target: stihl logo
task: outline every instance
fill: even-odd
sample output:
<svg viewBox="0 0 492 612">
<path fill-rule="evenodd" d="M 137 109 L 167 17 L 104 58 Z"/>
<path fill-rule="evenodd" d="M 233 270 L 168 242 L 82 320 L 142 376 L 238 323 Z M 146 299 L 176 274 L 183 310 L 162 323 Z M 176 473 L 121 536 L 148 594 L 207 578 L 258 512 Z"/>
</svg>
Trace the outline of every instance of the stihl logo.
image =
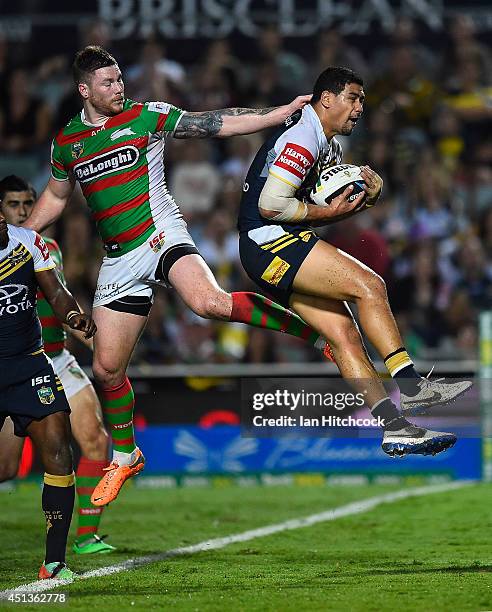
<svg viewBox="0 0 492 612">
<path fill-rule="evenodd" d="M 126 145 L 95 157 L 88 161 L 78 164 L 74 166 L 74 173 L 76 177 L 81 183 L 86 182 L 107 174 L 117 171 L 129 168 L 136 164 L 139 158 L 139 152 L 137 148 L 131 145 Z"/>
</svg>

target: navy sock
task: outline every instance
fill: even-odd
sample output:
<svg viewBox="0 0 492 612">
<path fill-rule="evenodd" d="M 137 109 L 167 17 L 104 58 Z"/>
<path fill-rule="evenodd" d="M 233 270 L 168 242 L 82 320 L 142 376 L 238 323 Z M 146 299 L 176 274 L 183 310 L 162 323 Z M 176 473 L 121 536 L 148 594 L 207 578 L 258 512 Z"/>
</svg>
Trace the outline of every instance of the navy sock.
<svg viewBox="0 0 492 612">
<path fill-rule="evenodd" d="M 385 357 L 384 362 L 389 372 L 399 386 L 400 391 L 407 395 L 412 396 L 416 395 L 419 390 L 417 383 L 420 381 L 421 377 L 415 369 L 412 361 L 408 353 L 404 347 L 400 347 Z"/>
<path fill-rule="evenodd" d="M 414 365 L 412 364 L 403 368 L 395 374 L 393 377 L 399 388 L 402 392 L 409 396 L 414 396 L 418 393 L 420 389 L 417 383 L 421 380 L 421 376 L 415 369 Z"/>
<path fill-rule="evenodd" d="M 383 427 L 384 431 L 395 431 L 411 425 L 400 413 L 390 398 L 386 398 L 376 403 L 371 409 L 371 412 L 373 416 L 382 418 L 385 423 Z"/>
<path fill-rule="evenodd" d="M 73 474 L 65 476 L 56 476 L 45 473 L 43 490 L 42 495 L 42 506 L 46 520 L 46 545 L 45 564 L 55 561 L 61 562 L 65 561 L 66 544 L 73 511 L 75 493 L 74 478 Z"/>
</svg>

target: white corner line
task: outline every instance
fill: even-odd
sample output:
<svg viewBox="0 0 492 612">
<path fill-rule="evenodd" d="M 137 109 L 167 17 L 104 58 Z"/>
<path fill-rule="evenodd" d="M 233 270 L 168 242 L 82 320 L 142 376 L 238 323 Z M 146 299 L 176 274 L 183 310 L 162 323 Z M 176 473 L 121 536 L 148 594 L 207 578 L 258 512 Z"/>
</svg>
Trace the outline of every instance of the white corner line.
<svg viewBox="0 0 492 612">
<path fill-rule="evenodd" d="M 88 571 L 78 575 L 75 579 L 77 581 L 89 578 L 100 577 L 133 569 L 170 558 L 223 548 L 231 544 L 248 541 L 284 531 L 308 527 L 316 524 L 363 513 L 385 503 L 392 503 L 405 499 L 455 490 L 477 483 L 474 481 L 467 481 L 463 480 L 439 484 L 400 490 L 393 492 L 357 501 L 302 518 L 297 518 L 232 535 L 206 540 L 193 545 L 168 550 L 163 552 L 131 559 L 115 564 Z M 34 593 L 47 591 L 69 584 L 75 580 L 66 580 L 54 579 L 52 580 L 40 580 L 0 592 L 0 600 L 5 600 L 10 595 L 17 592 L 27 592 Z"/>
</svg>

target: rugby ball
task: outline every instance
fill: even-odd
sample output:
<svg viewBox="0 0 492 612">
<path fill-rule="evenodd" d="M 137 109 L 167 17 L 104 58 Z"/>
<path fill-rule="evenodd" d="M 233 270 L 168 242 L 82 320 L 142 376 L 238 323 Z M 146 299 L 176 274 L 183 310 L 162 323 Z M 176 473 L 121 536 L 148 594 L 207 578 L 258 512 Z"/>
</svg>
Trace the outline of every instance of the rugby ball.
<svg viewBox="0 0 492 612">
<path fill-rule="evenodd" d="M 361 176 L 361 170 L 359 166 L 347 164 L 341 164 L 327 168 L 321 172 L 317 182 L 312 189 L 310 193 L 310 197 L 314 204 L 325 207 L 330 205 L 331 201 L 342 193 L 349 185 L 353 185 L 353 190 L 349 198 L 349 202 L 353 200 L 364 190 L 364 182 Z M 366 198 L 364 197 L 355 210 L 350 212 L 356 212 L 364 207 Z"/>
</svg>

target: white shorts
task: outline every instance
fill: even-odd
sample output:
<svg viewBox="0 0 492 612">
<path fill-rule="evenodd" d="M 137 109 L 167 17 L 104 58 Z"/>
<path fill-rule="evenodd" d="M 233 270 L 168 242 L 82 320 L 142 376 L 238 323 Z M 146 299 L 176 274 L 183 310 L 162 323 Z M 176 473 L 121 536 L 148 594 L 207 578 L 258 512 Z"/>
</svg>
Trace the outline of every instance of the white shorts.
<svg viewBox="0 0 492 612">
<path fill-rule="evenodd" d="M 93 307 L 101 306 L 127 296 L 138 296 L 152 299 L 155 286 L 169 287 L 169 283 L 164 279 L 155 277 L 160 259 L 164 258 L 174 263 L 173 252 L 178 252 L 177 247 L 183 244 L 196 250 L 193 240 L 188 232 L 186 223 L 180 219 L 177 223 L 175 219 L 172 225 L 158 228 L 146 242 L 130 252 L 117 257 L 104 257 L 99 273 L 94 299 Z"/>
<path fill-rule="evenodd" d="M 82 389 L 91 384 L 90 380 L 77 362 L 74 356 L 68 351 L 65 349 L 58 355 L 51 358 L 54 370 L 62 382 L 66 396 L 68 400 Z"/>
</svg>

